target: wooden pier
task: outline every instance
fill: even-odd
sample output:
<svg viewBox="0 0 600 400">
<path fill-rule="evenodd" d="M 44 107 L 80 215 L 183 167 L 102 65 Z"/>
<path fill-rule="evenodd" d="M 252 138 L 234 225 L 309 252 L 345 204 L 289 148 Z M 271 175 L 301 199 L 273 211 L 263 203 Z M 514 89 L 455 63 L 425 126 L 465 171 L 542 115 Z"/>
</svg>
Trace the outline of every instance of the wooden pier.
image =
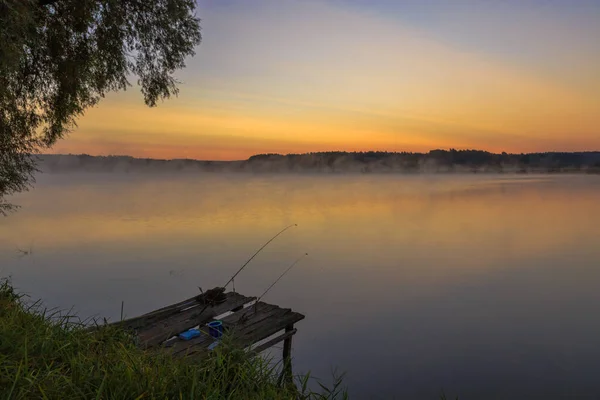
<svg viewBox="0 0 600 400">
<path fill-rule="evenodd" d="M 209 347 L 218 340 L 209 335 L 207 324 L 212 321 L 221 320 L 226 333 L 232 334 L 237 344 L 257 354 L 284 340 L 282 377 L 291 378 L 291 352 L 292 336 L 297 332 L 293 325 L 306 317 L 302 314 L 260 301 L 256 302 L 256 297 L 247 297 L 235 292 L 225 292 L 225 288 L 216 288 L 180 302 L 143 315 L 110 324 L 122 327 L 135 333 L 140 347 L 146 349 L 163 349 L 176 357 L 205 357 L 210 351 Z M 177 335 L 196 326 L 203 332 L 200 336 L 187 340 L 180 339 Z M 265 342 L 257 344 L 268 338 Z"/>
</svg>

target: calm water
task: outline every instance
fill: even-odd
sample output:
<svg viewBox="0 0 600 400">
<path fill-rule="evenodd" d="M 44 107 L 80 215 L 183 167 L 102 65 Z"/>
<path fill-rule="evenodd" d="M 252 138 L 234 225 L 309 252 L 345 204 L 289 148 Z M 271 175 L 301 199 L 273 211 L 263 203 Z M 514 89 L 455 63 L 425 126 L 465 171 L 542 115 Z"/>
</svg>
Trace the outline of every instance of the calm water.
<svg viewBox="0 0 600 400">
<path fill-rule="evenodd" d="M 0 268 L 3 275 L 12 274 L 14 284 L 50 307 L 73 308 L 83 317 L 97 315 L 118 319 L 122 300 L 128 317 L 195 295 L 198 289 L 222 285 L 256 249 L 287 224 L 299 224 L 267 247 L 236 280 L 236 290 L 248 295 L 259 295 L 299 254 L 310 253 L 264 299 L 307 314 L 294 340 L 295 372 L 310 370 L 327 381 L 333 367 L 346 371 L 352 398 L 400 398 L 437 399 L 443 388 L 448 395 L 469 399 L 600 398 L 600 212 L 600 177 L 596 176 L 339 176 L 161 175 L 72 174 L 39 176 L 36 189 L 13 199 L 24 207 L 16 214 L 0 220 Z M 16 249 L 32 250 L 32 254 L 20 257 Z"/>
</svg>

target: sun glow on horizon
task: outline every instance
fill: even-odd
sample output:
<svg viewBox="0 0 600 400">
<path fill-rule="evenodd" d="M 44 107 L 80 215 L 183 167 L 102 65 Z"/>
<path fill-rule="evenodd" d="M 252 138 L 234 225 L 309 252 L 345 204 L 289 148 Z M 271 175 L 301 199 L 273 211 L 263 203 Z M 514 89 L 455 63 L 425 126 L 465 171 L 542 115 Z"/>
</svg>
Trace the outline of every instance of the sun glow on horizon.
<svg viewBox="0 0 600 400">
<path fill-rule="evenodd" d="M 204 37 L 196 55 L 179 75 L 181 95 L 148 109 L 136 88 L 110 96 L 80 119 L 76 130 L 53 148 L 53 153 L 124 154 L 141 157 L 227 160 L 244 159 L 256 153 L 292 153 L 339 150 L 428 151 L 435 148 L 475 148 L 494 152 L 573 151 L 600 149 L 600 84 L 595 73 L 600 69 L 600 48 L 591 35 L 600 32 L 589 12 L 560 16 L 559 10 L 545 9 L 538 13 L 517 2 L 492 11 L 489 6 L 443 13 L 432 8 L 424 10 L 446 24 L 413 19 L 409 11 L 366 10 L 338 2 L 312 1 L 301 2 L 265 0 L 253 5 L 234 0 L 227 6 L 208 0 L 199 2 Z M 483 41 L 475 45 L 458 36 L 463 25 Z M 486 32 L 496 29 L 497 35 L 486 39 Z"/>
</svg>

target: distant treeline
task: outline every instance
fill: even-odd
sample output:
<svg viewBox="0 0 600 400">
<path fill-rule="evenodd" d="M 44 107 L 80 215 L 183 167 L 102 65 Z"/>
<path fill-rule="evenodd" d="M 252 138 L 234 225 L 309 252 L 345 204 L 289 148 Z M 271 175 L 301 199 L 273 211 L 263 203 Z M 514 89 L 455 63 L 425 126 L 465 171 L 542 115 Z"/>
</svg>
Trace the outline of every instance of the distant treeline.
<svg viewBox="0 0 600 400">
<path fill-rule="evenodd" d="M 261 154 L 250 157 L 248 161 L 251 164 L 265 164 L 290 170 L 299 169 L 317 170 L 321 169 L 340 170 L 359 168 L 361 172 L 396 171 L 464 172 L 468 171 L 477 172 L 574 172 L 579 171 L 596 172 L 600 171 L 600 152 L 556 152 L 517 154 L 511 154 L 505 153 L 497 154 L 479 150 L 451 150 L 433 150 L 427 153 L 368 151 L 370 152 L 323 152 L 300 154 Z"/>
<path fill-rule="evenodd" d="M 157 172 L 163 171 L 242 172 L 357 172 L 361 173 L 380 172 L 479 172 L 502 173 L 538 173 L 577 172 L 600 173 L 600 152 L 557 152 L 514 154 L 503 153 L 497 154 L 479 150 L 451 150 L 433 150 L 427 153 L 395 152 L 320 152 L 300 154 L 259 154 L 242 161 L 204 161 L 184 159 L 167 160 L 143 159 L 126 156 L 54 155 L 41 155 L 40 167 L 44 171 L 103 171 L 126 172 L 140 171 Z"/>
</svg>

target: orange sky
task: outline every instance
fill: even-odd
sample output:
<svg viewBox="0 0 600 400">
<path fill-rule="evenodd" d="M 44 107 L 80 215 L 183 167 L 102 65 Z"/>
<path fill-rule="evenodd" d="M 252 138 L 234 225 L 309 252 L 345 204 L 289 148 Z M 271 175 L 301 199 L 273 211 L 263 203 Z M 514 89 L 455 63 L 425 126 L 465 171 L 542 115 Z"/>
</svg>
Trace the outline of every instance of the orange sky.
<svg viewBox="0 0 600 400">
<path fill-rule="evenodd" d="M 474 148 L 503 152 L 600 150 L 600 55 L 598 9 L 528 8 L 518 1 L 468 8 L 468 0 L 450 10 L 431 2 L 429 7 L 396 9 L 391 2 L 357 4 L 332 1 L 263 0 L 249 3 L 234 1 L 222 3 L 200 0 L 199 11 L 203 28 L 203 41 L 187 68 L 177 75 L 182 82 L 180 96 L 151 109 L 145 106 L 137 88 L 111 95 L 80 119 L 76 130 L 52 149 L 56 153 L 119 154 L 157 158 L 242 159 L 256 153 L 343 150 L 427 151 L 434 148 Z"/>
</svg>

